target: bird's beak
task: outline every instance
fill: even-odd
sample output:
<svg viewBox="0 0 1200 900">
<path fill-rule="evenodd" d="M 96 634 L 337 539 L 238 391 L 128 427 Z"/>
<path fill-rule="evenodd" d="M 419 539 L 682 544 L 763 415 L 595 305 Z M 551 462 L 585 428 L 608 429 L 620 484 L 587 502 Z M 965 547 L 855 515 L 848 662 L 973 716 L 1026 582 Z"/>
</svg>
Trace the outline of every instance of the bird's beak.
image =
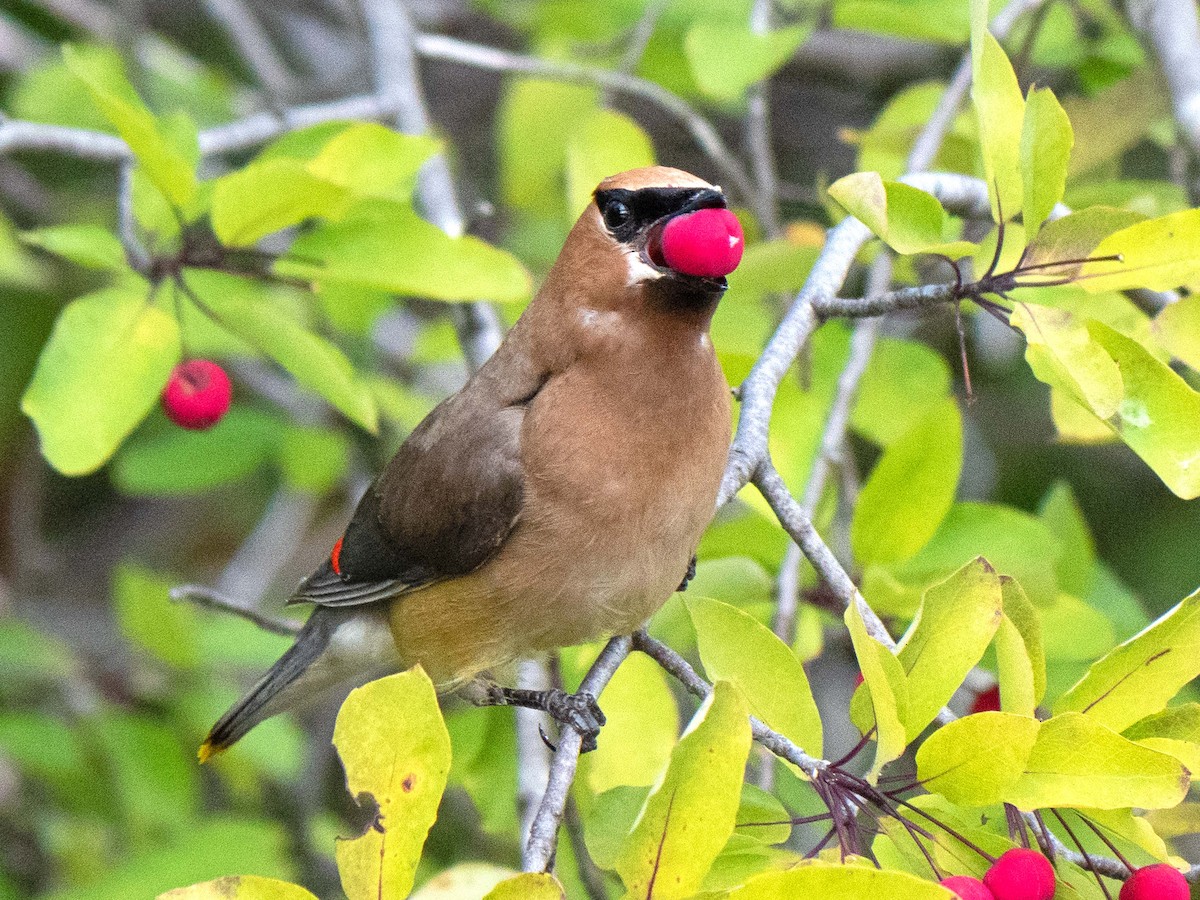
<svg viewBox="0 0 1200 900">
<path fill-rule="evenodd" d="M 727 208 L 727 202 L 723 193 L 717 189 L 707 188 L 698 191 L 685 205 L 659 219 L 646 229 L 640 243 L 639 251 L 642 261 L 660 273 L 692 284 L 706 291 L 724 291 L 729 285 L 724 277 L 704 277 L 683 274 L 667 266 L 664 260 L 662 248 L 662 233 L 667 223 L 672 219 L 704 208 Z"/>
</svg>

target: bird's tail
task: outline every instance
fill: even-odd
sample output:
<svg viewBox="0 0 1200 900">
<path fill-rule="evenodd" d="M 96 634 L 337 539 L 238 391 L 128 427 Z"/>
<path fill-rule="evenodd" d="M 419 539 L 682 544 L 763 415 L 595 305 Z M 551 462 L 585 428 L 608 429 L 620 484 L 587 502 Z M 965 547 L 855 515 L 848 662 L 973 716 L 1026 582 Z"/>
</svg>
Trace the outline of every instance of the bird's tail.
<svg viewBox="0 0 1200 900">
<path fill-rule="evenodd" d="M 198 752 L 201 764 L 231 746 L 259 723 L 284 710 L 299 705 L 306 699 L 344 679 L 347 674 L 341 666 L 331 664 L 334 660 L 324 660 L 341 617 L 319 607 L 312 614 L 297 636 L 295 642 L 255 685 L 214 724 Z"/>
</svg>

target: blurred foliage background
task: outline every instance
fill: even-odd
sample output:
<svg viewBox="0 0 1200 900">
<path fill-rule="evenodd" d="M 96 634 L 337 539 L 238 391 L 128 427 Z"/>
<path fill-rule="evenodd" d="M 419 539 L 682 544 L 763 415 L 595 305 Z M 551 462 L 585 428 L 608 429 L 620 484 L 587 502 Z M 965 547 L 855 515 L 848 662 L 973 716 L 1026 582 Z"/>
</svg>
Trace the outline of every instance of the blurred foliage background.
<svg viewBox="0 0 1200 900">
<path fill-rule="evenodd" d="M 329 337 L 353 363 L 380 417 L 379 435 L 368 434 L 269 362 L 194 321 L 184 330 L 185 349 L 227 359 L 235 380 L 234 411 L 212 432 L 181 433 L 155 410 L 99 472 L 69 479 L 48 467 L 18 403 L 60 308 L 101 284 L 103 276 L 21 242 L 20 231 L 68 222 L 117 229 L 117 168 L 54 153 L 0 154 L 0 882 L 0 897 L 131 898 L 237 871 L 297 879 L 324 897 L 337 895 L 331 838 L 361 826 L 329 743 L 336 703 L 268 722 L 212 767 L 198 768 L 193 752 L 211 722 L 288 642 L 244 621 L 168 599 L 171 586 L 200 582 L 248 607 L 274 614 L 294 584 L 329 550 L 363 488 L 411 427 L 467 374 L 445 305 L 360 287 L 281 299 L 296 321 Z M 893 178 L 964 51 L 968 6 L 960 0 L 779 0 L 769 35 L 751 33 L 749 0 L 610 0 L 423 0 L 408 4 L 420 29 L 553 60 L 632 73 L 688 99 L 744 159 L 747 89 L 768 74 L 779 221 L 742 208 L 751 244 L 713 329 L 731 385 L 743 377 L 814 259 L 833 216 L 821 188 L 848 172 L 870 168 Z M 975 402 L 963 408 L 964 465 L 947 546 L 1005 558 L 1031 593 L 1045 592 L 1052 681 L 1061 689 L 1093 658 L 1200 584 L 1200 508 L 1177 498 L 1122 444 L 1060 441 L 1045 388 L 1024 365 L 1021 341 L 985 315 L 967 322 Z M 122 60 L 130 80 L 156 115 L 183 113 L 202 130 L 259 113 L 373 92 L 372 60 L 361 9 L 352 1 L 7 0 L 0 12 L 0 92 L 7 117 L 111 131 L 57 50 L 62 41 L 92 47 L 107 64 Z M 445 143 L 470 231 L 514 253 L 538 281 L 600 174 L 652 159 L 722 182 L 722 174 L 680 125 L 649 99 L 593 86 L 512 77 L 427 58 L 420 68 L 433 127 Z M 1197 204 L 1197 164 L 1176 137 L 1163 85 L 1121 10 L 1102 0 L 1042 3 L 1005 41 L 1022 82 L 1052 85 L 1070 114 L 1076 136 L 1067 204 L 1109 203 L 1156 216 Z M 513 867 L 519 858 L 518 789 L 512 713 L 447 703 L 455 756 L 451 784 L 422 862 L 424 875 L 470 858 Z M 913 422 L 963 388 L 951 311 L 889 317 L 854 415 L 853 447 L 861 473 Z M 583 763 L 586 792 L 644 791 L 676 739 L 680 719 L 672 689 L 655 666 L 634 657 L 605 696 L 609 742 Z M 787 538 L 774 522 L 748 506 L 722 516 L 706 538 L 694 592 L 729 601 L 767 621 Z M 802 489 L 849 342 L 848 327 L 826 325 L 777 403 L 772 453 L 793 491 Z M 854 679 L 848 639 L 814 587 L 795 641 L 823 705 L 844 707 Z M 975 172 L 975 124 L 965 112 L 951 128 L 936 168 Z M 695 648 L 687 618 L 675 600 L 657 617 L 655 631 L 682 651 Z M 872 602 L 904 618 L 903 573 L 892 572 Z M 200 174 L 213 178 L 250 160 L 254 151 L 205 160 Z M 563 653 L 564 679 L 577 679 L 594 648 Z M 580 891 L 565 842 L 559 864 L 572 897 Z M 811 802 L 782 782 L 778 793 L 795 813 Z M 902 263 L 900 282 L 946 276 Z M 826 746 L 852 742 L 844 720 Z M 502 308 L 511 323 L 521 303 Z"/>
</svg>

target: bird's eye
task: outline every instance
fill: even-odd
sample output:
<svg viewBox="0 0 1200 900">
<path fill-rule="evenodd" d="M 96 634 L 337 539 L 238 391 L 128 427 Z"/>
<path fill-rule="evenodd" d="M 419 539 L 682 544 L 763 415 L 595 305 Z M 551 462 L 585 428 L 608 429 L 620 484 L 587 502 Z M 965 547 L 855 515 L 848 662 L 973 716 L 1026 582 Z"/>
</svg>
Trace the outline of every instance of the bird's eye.
<svg viewBox="0 0 1200 900">
<path fill-rule="evenodd" d="M 605 206 L 603 214 L 605 224 L 611 230 L 615 230 L 627 224 L 631 218 L 631 211 L 629 207 L 621 201 L 613 200 Z"/>
</svg>

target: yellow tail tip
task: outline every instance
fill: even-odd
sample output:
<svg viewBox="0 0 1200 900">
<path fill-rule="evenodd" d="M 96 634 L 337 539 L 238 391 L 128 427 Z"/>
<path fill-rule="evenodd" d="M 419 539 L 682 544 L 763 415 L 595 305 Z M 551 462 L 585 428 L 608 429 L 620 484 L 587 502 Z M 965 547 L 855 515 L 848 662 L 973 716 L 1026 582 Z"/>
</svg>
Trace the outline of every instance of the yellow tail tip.
<svg viewBox="0 0 1200 900">
<path fill-rule="evenodd" d="M 218 747 L 213 745 L 209 740 L 205 740 L 198 749 L 197 756 L 200 764 L 204 764 L 225 749 L 224 747 Z"/>
</svg>

